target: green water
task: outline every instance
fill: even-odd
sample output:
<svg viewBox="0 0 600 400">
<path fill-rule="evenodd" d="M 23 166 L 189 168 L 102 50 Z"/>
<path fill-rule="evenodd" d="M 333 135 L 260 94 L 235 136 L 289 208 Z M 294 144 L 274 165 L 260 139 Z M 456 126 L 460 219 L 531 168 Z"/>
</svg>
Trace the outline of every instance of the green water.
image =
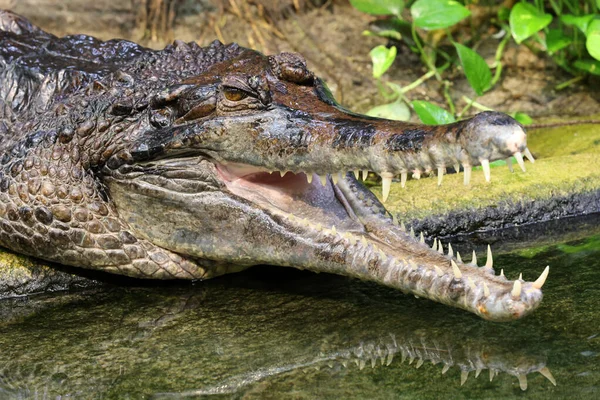
<svg viewBox="0 0 600 400">
<path fill-rule="evenodd" d="M 5 300 L 0 303 L 0 399 L 242 398 L 247 399 L 342 399 L 552 398 L 600 399 L 600 233 L 583 238 L 571 239 L 567 242 L 517 250 L 496 256 L 494 265 L 503 266 L 510 279 L 522 271 L 526 279 L 534 279 L 548 263 L 551 267 L 543 304 L 531 317 L 512 323 L 489 323 L 467 313 L 370 284 L 339 277 L 265 268 L 194 285 L 162 287 L 103 288 L 88 292 Z M 554 375 L 556 386 L 538 372 L 547 369 Z M 527 377 L 527 390 L 521 390 L 518 375 Z"/>
</svg>

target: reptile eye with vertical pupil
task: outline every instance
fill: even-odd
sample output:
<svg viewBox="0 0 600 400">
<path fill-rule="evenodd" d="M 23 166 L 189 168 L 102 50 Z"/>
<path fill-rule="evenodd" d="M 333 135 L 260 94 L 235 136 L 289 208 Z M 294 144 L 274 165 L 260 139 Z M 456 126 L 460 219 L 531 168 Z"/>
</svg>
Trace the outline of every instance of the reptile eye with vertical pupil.
<svg viewBox="0 0 600 400">
<path fill-rule="evenodd" d="M 247 93 L 241 90 L 235 88 L 227 87 L 223 89 L 223 90 L 225 98 L 230 101 L 240 101 L 246 98 L 248 95 Z"/>
</svg>

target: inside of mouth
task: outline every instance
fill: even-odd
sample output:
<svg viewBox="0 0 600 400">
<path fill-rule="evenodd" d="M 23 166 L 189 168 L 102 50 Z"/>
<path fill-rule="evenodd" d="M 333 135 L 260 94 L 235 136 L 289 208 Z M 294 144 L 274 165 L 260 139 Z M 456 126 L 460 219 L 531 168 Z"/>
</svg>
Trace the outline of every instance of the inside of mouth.
<svg viewBox="0 0 600 400">
<path fill-rule="evenodd" d="M 357 233 L 364 233 L 364 228 L 348 205 L 340 191 L 335 188 L 333 182 L 329 178 L 323 183 L 316 174 L 311 174 L 313 179 L 307 179 L 307 173 L 282 172 L 278 171 L 270 172 L 262 168 L 240 164 L 215 164 L 220 177 L 230 191 L 234 194 L 270 211 L 300 220 L 305 219 L 312 224 L 330 228 L 334 226 L 339 230 Z"/>
</svg>

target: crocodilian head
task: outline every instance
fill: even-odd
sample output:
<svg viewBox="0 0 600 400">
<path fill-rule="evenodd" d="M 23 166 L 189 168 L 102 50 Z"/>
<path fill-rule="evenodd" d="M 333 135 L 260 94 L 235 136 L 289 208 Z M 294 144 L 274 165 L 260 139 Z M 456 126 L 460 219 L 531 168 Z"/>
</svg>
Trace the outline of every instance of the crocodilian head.
<svg viewBox="0 0 600 400">
<path fill-rule="evenodd" d="M 120 214 L 136 234 L 160 246 L 196 260 L 217 260 L 230 265 L 210 268 L 201 279 L 264 263 L 345 275 L 373 281 L 440 302 L 465 309 L 491 320 L 508 320 L 526 315 L 538 306 L 542 298 L 541 288 L 547 271 L 536 282 L 510 281 L 493 273 L 490 254 L 486 267 L 463 263 L 457 255 L 436 241 L 433 249 L 398 225 L 377 198 L 346 171 L 373 171 L 383 176 L 384 194 L 393 176 L 438 171 L 459 164 L 466 168 L 526 151 L 525 132 L 515 120 L 500 113 L 483 113 L 469 120 L 436 128 L 362 116 L 343 109 L 334 100 L 324 83 L 308 70 L 302 56 L 286 53 L 268 57 L 246 50 L 236 57 L 216 64 L 199 75 L 188 78 L 157 93 L 147 109 L 147 118 L 127 150 L 129 163 L 110 166 L 106 179 L 111 195 Z"/>
</svg>

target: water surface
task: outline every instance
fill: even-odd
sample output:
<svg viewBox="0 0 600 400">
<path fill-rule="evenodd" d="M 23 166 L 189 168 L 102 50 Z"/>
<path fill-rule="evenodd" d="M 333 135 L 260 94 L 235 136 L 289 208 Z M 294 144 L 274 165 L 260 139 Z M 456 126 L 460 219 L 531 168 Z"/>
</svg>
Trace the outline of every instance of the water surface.
<svg viewBox="0 0 600 400">
<path fill-rule="evenodd" d="M 522 271 L 526 279 L 533 280 L 548 263 L 551 267 L 542 305 L 532 316 L 513 323 L 489 323 L 469 314 L 376 285 L 340 277 L 271 268 L 257 268 L 241 274 L 192 285 L 102 288 L 86 292 L 5 300 L 0 302 L 0 399 L 242 398 L 247 399 L 357 399 L 508 398 L 600 398 L 600 232 L 594 223 L 586 237 L 569 236 L 566 242 L 518 249 L 495 257 L 495 265 L 503 266 L 510 280 Z"/>
</svg>

